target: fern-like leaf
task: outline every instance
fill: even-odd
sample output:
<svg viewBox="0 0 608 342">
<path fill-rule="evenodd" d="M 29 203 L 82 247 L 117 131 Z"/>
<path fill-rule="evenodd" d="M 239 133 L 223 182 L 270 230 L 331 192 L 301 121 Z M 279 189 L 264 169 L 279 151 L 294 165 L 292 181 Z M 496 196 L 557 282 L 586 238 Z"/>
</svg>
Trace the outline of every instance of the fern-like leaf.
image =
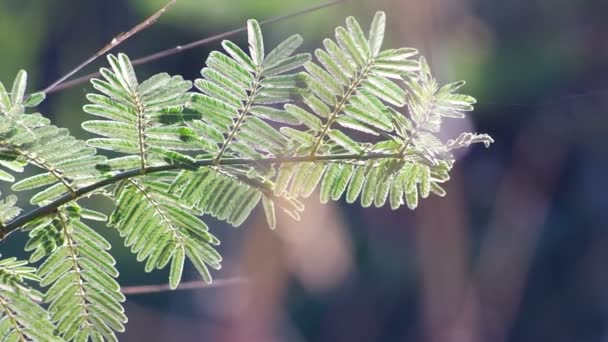
<svg viewBox="0 0 608 342">
<path fill-rule="evenodd" d="M 0 260 L 0 341 L 62 341 L 54 335 L 55 327 L 48 319 L 47 311 L 38 304 L 42 296 L 28 285 L 28 281 L 39 282 L 35 267 L 28 266 L 28 262 L 18 260 L 14 257 Z"/>
<path fill-rule="evenodd" d="M 51 125 L 48 120 L 37 114 L 24 114 L 24 108 L 37 104 L 45 98 L 43 94 L 31 94 L 24 103 L 24 93 L 26 85 L 27 74 L 22 71 L 18 75 L 13 86 L 12 96 L 6 95 L 4 86 L 0 86 L 0 97 L 3 103 L 0 110 L 0 164 L 12 171 L 22 172 L 24 165 L 29 164 L 41 169 L 43 173 L 23 179 L 13 185 L 13 190 L 18 191 L 28 190 L 43 187 L 48 187 L 31 197 L 30 203 L 35 204 L 47 203 L 66 193 L 74 193 L 80 187 L 90 184 L 99 179 L 100 174 L 93 166 L 104 161 L 105 157 L 97 156 L 94 148 L 87 147 L 84 142 L 70 136 L 68 130 Z M 0 179 L 13 181 L 14 177 L 2 169 L 0 173 Z"/>
<path fill-rule="evenodd" d="M 199 272 L 205 281 L 211 282 L 208 266 L 216 269 L 220 268 L 221 257 L 212 246 L 219 244 L 219 240 L 208 232 L 208 226 L 192 213 L 190 209 L 184 205 L 182 200 L 169 192 L 169 185 L 156 176 L 147 176 L 122 182 L 115 192 L 117 206 L 110 218 L 109 224 L 117 229 L 139 261 L 146 261 L 145 270 L 149 272 L 156 268 L 163 268 L 170 263 L 170 284 L 172 288 L 176 288 L 180 281 L 185 256 L 189 259 Z"/>
<path fill-rule="evenodd" d="M 440 130 L 443 118 L 463 118 L 465 112 L 473 109 L 474 97 L 455 93 L 465 82 L 458 82 L 439 87 L 424 59 L 411 60 L 417 51 L 407 48 L 381 51 L 386 17 L 379 11 L 373 20 L 368 38 L 364 37 L 358 23 L 352 18 L 347 18 L 347 29 L 341 28 L 336 29 L 337 44 L 329 40 L 324 40 L 325 50 L 317 50 L 316 54 L 322 68 L 310 62 L 305 65 L 308 72 L 307 80 L 311 93 L 303 99 L 311 111 L 289 104 L 284 108 L 300 119 L 309 129 L 305 132 L 283 127 L 282 132 L 298 142 L 300 147 L 295 154 L 308 153 L 312 161 L 289 165 L 281 165 L 278 172 L 275 191 L 280 194 L 308 197 L 320 183 L 320 201 L 337 200 L 344 195 L 349 204 L 359 199 L 363 207 L 385 205 L 388 201 L 394 210 L 405 204 L 412 209 L 418 206 L 419 198 L 425 198 L 432 192 L 442 196 L 446 193 L 439 184 L 446 181 L 454 160 L 450 150 L 479 142 L 489 145 L 492 141 L 490 136 L 466 133 L 444 144 L 433 134 Z M 331 125 L 335 122 L 344 127 L 387 138 L 374 144 L 357 142 Z M 342 152 L 361 156 L 351 160 L 327 162 L 314 160 L 317 154 L 333 154 Z M 376 153 L 388 154 L 398 157 L 382 159 L 365 158 Z M 341 95 L 334 99 L 328 95 L 337 92 Z M 407 104 L 408 114 L 399 109 Z M 402 81 L 404 88 L 391 80 Z"/>
<path fill-rule="evenodd" d="M 38 269 L 38 275 L 41 279 L 40 284 L 45 287 L 49 287 L 44 297 L 45 302 L 49 304 L 50 319 L 57 324 L 57 329 L 65 340 L 84 341 L 118 341 L 114 333 L 124 331 L 124 324 L 127 320 L 121 303 L 125 300 L 115 279 L 118 275 L 113 258 L 108 252 L 110 245 L 104 238 L 81 221 L 82 217 L 105 219 L 103 215 L 89 210 L 85 210 L 75 205 L 71 205 L 61 209 L 52 216 L 32 223 L 29 227 L 31 231 L 26 250 L 33 250 L 31 262 L 46 257 Z"/>
<path fill-rule="evenodd" d="M 191 129 L 186 127 L 182 123 L 200 115 L 183 112 L 184 106 L 190 99 L 191 82 L 183 80 L 181 76 L 171 76 L 165 73 L 158 74 L 139 84 L 129 57 L 123 54 L 107 56 L 112 70 L 102 67 L 101 74 L 105 80 L 96 79 L 92 80 L 93 87 L 101 93 L 86 95 L 91 104 L 83 106 L 86 112 L 108 120 L 95 120 L 83 122 L 82 127 L 86 130 L 104 137 L 87 140 L 88 145 L 129 155 L 119 159 L 121 169 L 144 169 L 166 161 L 171 155 L 169 151 L 205 151 L 212 147 Z M 110 162 L 111 167 L 116 166 Z M 180 155 L 176 152 L 175 157 Z"/>
<path fill-rule="evenodd" d="M 206 168 L 195 171 L 182 171 L 172 184 L 171 191 L 185 203 L 200 212 L 214 216 L 218 219 L 226 221 L 236 227 L 240 226 L 262 199 L 264 205 L 267 221 L 270 228 L 276 228 L 275 206 L 282 209 L 291 216 L 297 219 L 304 206 L 294 197 L 277 195 L 273 192 L 274 184 L 269 179 L 261 177 L 253 177 L 238 170 L 230 170 Z"/>
<path fill-rule="evenodd" d="M 47 125 L 51 122 L 37 113 L 31 114 L 25 114 L 26 107 L 33 107 L 40 103 L 45 97 L 44 93 L 39 93 L 31 94 L 27 100 L 24 97 L 27 81 L 27 73 L 21 69 L 15 79 L 13 84 L 11 93 L 7 92 L 5 87 L 0 81 L 0 136 L 3 141 L 21 134 L 21 138 L 15 139 L 18 141 L 26 140 L 27 141 L 35 139 L 33 129 Z M 9 171 L 16 172 L 23 172 L 23 167 L 26 163 L 17 159 L 18 155 L 8 144 L 2 143 L 0 146 L 0 166 L 8 170 L 0 170 L 0 180 L 10 182 L 14 182 L 15 178 Z"/>
<path fill-rule="evenodd" d="M 344 127 L 374 134 L 393 131 L 391 112 L 387 109 L 387 104 L 399 107 L 405 105 L 405 91 L 389 78 L 398 78 L 418 69 L 418 62 L 408 59 L 418 52 L 414 49 L 387 50 L 379 52 L 384 38 L 385 14 L 379 11 L 375 17 L 368 37 L 365 37 L 357 21 L 352 17 L 347 18 L 346 28 L 340 26 L 336 30 L 336 43 L 328 38 L 323 41 L 325 48 L 314 51 L 320 66 L 312 62 L 306 64 L 307 75 L 306 80 L 309 91 L 303 98 L 309 110 L 288 105 L 285 109 L 289 112 L 303 114 L 308 117 L 317 116 L 320 120 L 303 120 L 310 130 L 310 134 L 314 137 L 310 145 L 301 148 L 302 153 L 307 153 L 311 156 L 328 152 L 336 143 L 351 150 L 358 150 L 355 143 L 343 140 L 332 126 L 337 123 Z"/>
<path fill-rule="evenodd" d="M 201 72 L 203 78 L 195 80 L 195 85 L 201 93 L 194 95 L 189 107 L 202 114 L 203 123 L 193 121 L 192 125 L 217 145 L 215 160 L 219 162 L 226 154 L 255 158 L 265 154 L 277 155 L 289 147 L 287 139 L 265 120 L 298 125 L 299 120 L 287 112 L 274 108 L 272 104 L 289 102 L 294 99 L 302 82 L 301 74 L 284 74 L 301 66 L 310 59 L 310 54 L 291 54 L 302 44 L 302 38 L 298 35 L 291 36 L 266 55 L 261 30 L 257 21 L 248 20 L 249 55 L 229 40 L 221 43 L 227 54 L 212 52 L 206 62 L 207 66 Z"/>
</svg>

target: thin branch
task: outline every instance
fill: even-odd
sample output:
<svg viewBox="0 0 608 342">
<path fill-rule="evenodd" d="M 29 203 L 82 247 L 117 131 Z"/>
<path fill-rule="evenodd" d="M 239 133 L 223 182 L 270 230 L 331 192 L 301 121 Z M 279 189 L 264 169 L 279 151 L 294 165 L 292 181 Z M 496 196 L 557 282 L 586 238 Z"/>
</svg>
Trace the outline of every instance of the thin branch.
<svg viewBox="0 0 608 342">
<path fill-rule="evenodd" d="M 248 278 L 238 277 L 233 278 L 219 279 L 214 279 L 210 284 L 203 281 L 191 281 L 181 282 L 179 286 L 175 289 L 171 289 L 168 284 L 141 285 L 125 286 L 121 287 L 120 291 L 125 295 L 130 296 L 174 291 L 181 290 L 193 290 L 206 289 L 219 288 L 231 286 L 244 285 L 249 284 Z M 32 300 L 36 303 L 40 304 L 44 303 L 43 298 L 32 296 Z M 15 292 L 14 288 L 1 288 L 1 290 Z M 0 309 L 2 309 L 2 304 L 0 296 Z"/>
<path fill-rule="evenodd" d="M 97 59 L 125 41 L 134 35 L 144 30 L 154 24 L 177 0 L 170 0 L 167 4 L 151 16 L 125 33 L 122 33 L 115 37 L 106 45 L 92 56 L 63 76 L 43 90 L 41 91 L 47 94 L 51 93 L 57 90 L 62 83 L 72 76 Z"/>
<path fill-rule="evenodd" d="M 398 153 L 370 153 L 365 155 L 357 154 L 349 154 L 317 156 L 312 157 L 308 156 L 280 157 L 274 157 L 259 159 L 248 159 L 238 158 L 222 159 L 216 163 L 214 159 L 208 159 L 200 160 L 193 164 L 184 165 L 182 164 L 176 164 L 148 167 L 143 174 L 148 174 L 165 171 L 187 169 L 191 169 L 193 166 L 200 167 L 230 165 L 249 165 L 308 162 L 337 161 L 351 160 L 356 161 L 362 161 L 378 159 L 387 159 L 392 158 L 401 159 L 402 155 Z M 0 241 L 5 240 L 8 235 L 20 227 L 31 221 L 45 216 L 53 212 L 59 207 L 96 190 L 123 180 L 143 175 L 141 169 L 135 169 L 119 173 L 93 184 L 78 189 L 73 193 L 66 194 L 46 205 L 35 209 L 14 219 L 4 226 L 0 227 Z"/>
<path fill-rule="evenodd" d="M 239 33 L 246 31 L 248 27 L 244 26 L 239 28 L 228 31 L 192 42 L 183 45 L 179 45 L 172 48 L 161 51 L 133 60 L 132 61 L 132 65 L 136 66 L 164 58 L 210 43 L 233 36 Z M 322 4 L 284 15 L 268 19 L 260 22 L 260 25 L 265 25 L 285 20 L 294 17 L 310 13 L 318 10 L 337 5 L 348 0 L 334 0 Z M 76 86 L 86 82 L 91 79 L 100 75 L 98 71 L 75 79 L 67 82 L 63 82 L 47 93 L 52 93 Z"/>
<path fill-rule="evenodd" d="M 237 285 L 247 284 L 248 280 L 244 278 L 235 277 L 235 278 L 220 279 L 214 280 L 210 284 L 203 281 L 193 281 L 183 282 L 175 289 L 171 289 L 168 284 L 148 285 L 139 285 L 122 287 L 121 292 L 125 295 L 131 296 L 132 295 L 138 295 L 165 292 L 179 290 L 191 290 L 215 288 Z"/>
</svg>

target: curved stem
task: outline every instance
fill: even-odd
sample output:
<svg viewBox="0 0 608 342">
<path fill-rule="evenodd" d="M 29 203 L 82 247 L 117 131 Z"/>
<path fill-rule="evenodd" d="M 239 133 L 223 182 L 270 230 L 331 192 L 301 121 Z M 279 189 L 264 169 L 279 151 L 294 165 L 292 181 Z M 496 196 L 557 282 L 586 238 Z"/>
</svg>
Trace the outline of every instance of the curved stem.
<svg viewBox="0 0 608 342">
<path fill-rule="evenodd" d="M 135 169 L 116 174 L 93 184 L 78 189 L 73 193 L 66 194 L 46 205 L 35 209 L 14 219 L 5 225 L 0 227 L 0 241 L 3 241 L 12 232 L 31 221 L 45 216 L 55 211 L 58 207 L 106 186 L 114 184 L 119 181 L 143 175 L 141 169 Z M 359 161 L 394 158 L 398 159 L 402 158 L 401 153 L 371 153 L 367 154 L 351 154 L 316 156 L 313 158 L 306 156 L 282 157 L 274 157 L 259 159 L 252 159 L 232 158 L 222 159 L 216 165 L 214 159 L 206 159 L 197 161 L 194 165 L 198 167 L 229 165 L 281 164 L 286 163 L 338 161 Z M 148 167 L 145 171 L 146 174 L 172 170 L 191 169 L 193 165 L 172 164 L 166 165 Z"/>
</svg>

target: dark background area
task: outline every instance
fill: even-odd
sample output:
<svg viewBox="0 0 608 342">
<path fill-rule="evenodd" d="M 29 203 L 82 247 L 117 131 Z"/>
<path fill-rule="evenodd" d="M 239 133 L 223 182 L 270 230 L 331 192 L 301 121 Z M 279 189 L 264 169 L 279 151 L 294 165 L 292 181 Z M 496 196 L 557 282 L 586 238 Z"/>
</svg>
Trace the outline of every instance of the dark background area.
<svg viewBox="0 0 608 342">
<path fill-rule="evenodd" d="M 126 305 L 130 321 L 122 341 L 608 341 L 608 150 L 606 141 L 608 130 L 608 2 L 561 0 L 386 0 L 353 1 L 262 27 L 268 47 L 293 33 L 301 33 L 305 39 L 304 50 L 312 51 L 352 14 L 367 28 L 376 10 L 387 10 L 387 47 L 413 46 L 420 49 L 440 82 L 467 80 L 465 91 L 479 100 L 467 121 L 445 124 L 446 140 L 464 129 L 491 134 L 497 142 L 487 150 L 477 146 L 460 155 L 446 197 L 424 200 L 417 210 L 361 209 L 341 202 L 322 206 L 313 195 L 301 223 L 281 216 L 277 232 L 266 230 L 263 215 L 253 215 L 240 230 L 206 219 L 221 240 L 226 266 L 214 275 L 219 285 L 204 289 L 129 296 Z M 0 79 L 7 85 L 21 67 L 30 73 L 30 90 L 44 88 L 110 41 L 160 8 L 163 1 L 139 0 L 0 0 Z M 315 1 L 244 1 L 180 0 L 157 24 L 117 48 L 135 58 L 245 25 L 246 18 L 266 19 L 319 3 Z M 86 83 L 48 96 L 39 111 L 80 138 L 88 137 L 79 125 L 87 116 L 81 109 L 92 86 Z M 162 70 L 195 79 L 209 51 L 220 48 L 217 42 L 137 67 L 140 80 Z M 166 272 L 147 273 L 121 245 L 115 231 L 97 226 L 113 242 L 123 285 L 161 284 L 166 280 Z M 24 234 L 16 234 L 0 245 L 2 255 L 22 255 Z M 94 71 L 105 63 L 103 57 L 78 75 Z M 230 38 L 244 47 L 244 33 Z M 196 279 L 196 272 L 189 267 L 185 278 Z M 103 208 L 109 203 L 95 203 Z"/>
</svg>

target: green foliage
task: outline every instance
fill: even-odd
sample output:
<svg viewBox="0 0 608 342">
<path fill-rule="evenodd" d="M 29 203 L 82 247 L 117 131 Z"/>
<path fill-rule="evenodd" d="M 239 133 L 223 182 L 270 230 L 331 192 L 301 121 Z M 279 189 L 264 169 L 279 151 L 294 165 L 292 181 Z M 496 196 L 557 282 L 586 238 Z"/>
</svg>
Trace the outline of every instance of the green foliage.
<svg viewBox="0 0 608 342">
<path fill-rule="evenodd" d="M 116 280 L 118 273 L 114 266 L 116 262 L 108 252 L 111 246 L 104 238 L 81 221 L 85 217 L 105 220 L 105 215 L 73 205 L 60 208 L 56 213 L 35 221 L 28 225 L 30 238 L 24 249 L 32 252 L 30 263 L 46 258 L 38 268 L 37 274 L 41 278 L 40 285 L 48 288 L 43 300 L 48 304 L 48 313 L 51 319 L 57 326 L 57 330 L 64 340 L 86 341 L 90 339 L 96 341 L 104 340 L 117 341 L 114 331 L 123 331 L 127 319 L 121 304 L 125 299 Z M 48 232 L 53 232 L 54 238 L 48 238 Z"/>
<path fill-rule="evenodd" d="M 299 93 L 298 85 L 303 84 L 301 74 L 285 74 L 298 68 L 311 59 L 309 54 L 292 54 L 302 44 L 302 38 L 298 35 L 292 36 L 265 55 L 264 44 L 259 24 L 254 20 L 248 20 L 249 42 L 249 56 L 235 44 L 229 41 L 223 41 L 222 45 L 228 55 L 217 52 L 212 52 L 206 62 L 207 67 L 201 70 L 202 79 L 198 79 L 193 83 L 200 92 L 193 95 L 188 107 L 201 114 L 202 121 L 193 121 L 190 126 L 204 134 L 214 143 L 215 148 L 208 152 L 215 153 L 215 160 L 219 161 L 227 155 L 254 158 L 260 158 L 267 154 L 278 155 L 291 148 L 290 141 L 266 121 L 290 124 L 299 124 L 298 118 L 272 105 L 293 101 Z"/>
<path fill-rule="evenodd" d="M 25 281 L 38 282 L 39 278 L 36 274 L 36 267 L 26 266 L 29 262 L 17 260 L 13 257 L 0 260 L 0 340 L 5 341 L 26 341 L 30 340 L 41 341 L 62 341 L 55 334 L 55 327 L 49 321 L 47 311 L 37 303 L 41 299 L 41 294 L 31 288 Z"/>
<path fill-rule="evenodd" d="M 28 340 L 114 341 L 126 322 L 115 261 L 109 253 L 110 243 L 82 220 L 98 220 L 115 229 L 147 271 L 169 267 L 169 287 L 177 288 L 187 261 L 195 267 L 206 282 L 212 282 L 210 269 L 221 269 L 222 256 L 214 248 L 220 243 L 203 220 L 206 214 L 237 227 L 241 225 L 257 206 L 262 208 L 270 228 L 277 228 L 276 210 L 282 210 L 297 220 L 304 209 L 301 199 L 318 192 L 322 203 L 332 200 L 359 201 L 363 207 L 389 205 L 393 210 L 405 205 L 412 209 L 431 194 L 446 195 L 441 184 L 449 180 L 449 173 L 455 161 L 452 151 L 476 143 L 491 144 L 491 136 L 468 132 L 444 143 L 437 136 L 444 118 L 463 118 L 476 102 L 472 97 L 457 93 L 464 81 L 441 86 L 432 76 L 425 60 L 412 48 L 383 49 L 386 16 L 380 11 L 374 18 L 367 35 L 352 16 L 313 55 L 295 52 L 303 41 L 295 34 L 267 52 L 260 25 L 254 20 L 248 20 L 248 53 L 230 41 L 221 42 L 224 52 L 211 52 L 201 73 L 202 77 L 192 82 L 162 72 L 140 83 L 127 55 L 108 55 L 109 68 L 101 68 L 102 79 L 91 80 L 96 93 L 88 94 L 84 111 L 99 118 L 82 123 L 83 129 L 100 136 L 83 142 L 69 135 L 68 130 L 54 126 L 40 114 L 27 114 L 25 109 L 41 103 L 45 94 L 25 95 L 27 75 L 20 71 L 9 93 L 0 82 L 0 180 L 13 182 L 12 191 L 38 190 L 29 200 L 39 208 L 18 217 L 17 197 L 12 194 L 0 202 L 0 236 L 21 228 L 30 235 L 25 250 L 31 253 L 29 263 L 11 258 L 0 261 L 0 341 Z M 78 200 L 89 195 L 105 196 L 116 205 L 109 216 L 81 206 Z M 26 166 L 40 171 L 34 175 L 15 182 L 14 173 L 23 171 Z M 98 149 L 112 152 L 107 156 L 98 153 Z M 46 289 L 41 295 L 32 286 Z"/>
<path fill-rule="evenodd" d="M 219 244 L 219 240 L 208 232 L 208 226 L 193 214 L 187 205 L 183 204 L 179 197 L 167 193 L 170 185 L 151 175 L 122 182 L 116 189 L 115 194 L 117 205 L 108 223 L 118 229 L 121 235 L 125 240 L 125 245 L 131 247 L 132 252 L 137 254 L 138 261 L 146 261 L 145 269 L 149 272 L 155 268 L 162 268 L 170 263 L 170 285 L 173 289 L 178 285 L 181 278 L 185 255 L 186 255 L 207 282 L 212 281 L 206 264 L 216 269 L 220 268 L 221 257 L 212 246 Z"/>
</svg>

